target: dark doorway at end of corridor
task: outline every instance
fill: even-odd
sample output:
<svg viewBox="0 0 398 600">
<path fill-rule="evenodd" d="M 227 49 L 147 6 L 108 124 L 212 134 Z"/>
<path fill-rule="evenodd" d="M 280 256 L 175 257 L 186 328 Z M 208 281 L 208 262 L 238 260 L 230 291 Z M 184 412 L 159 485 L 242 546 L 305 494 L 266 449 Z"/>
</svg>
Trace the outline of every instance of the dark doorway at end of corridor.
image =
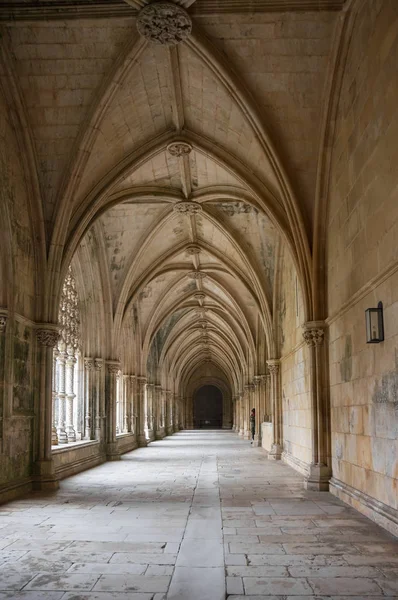
<svg viewBox="0 0 398 600">
<path fill-rule="evenodd" d="M 223 398 L 222 393 L 219 388 L 213 385 L 204 385 L 196 391 L 194 398 L 194 416 L 194 429 L 221 429 L 223 420 Z"/>
</svg>

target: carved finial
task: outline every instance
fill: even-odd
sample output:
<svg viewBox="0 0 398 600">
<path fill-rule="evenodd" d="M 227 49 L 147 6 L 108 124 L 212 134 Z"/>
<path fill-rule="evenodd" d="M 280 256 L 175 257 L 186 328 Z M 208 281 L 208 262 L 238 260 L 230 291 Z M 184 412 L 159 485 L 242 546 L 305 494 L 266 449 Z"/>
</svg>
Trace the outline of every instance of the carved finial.
<svg viewBox="0 0 398 600">
<path fill-rule="evenodd" d="M 157 2 L 146 6 L 139 12 L 137 19 L 137 29 L 140 34 L 151 42 L 162 45 L 171 46 L 176 45 L 183 41 L 191 34 L 192 28 L 192 22 L 190 17 L 186 11 L 180 6 L 169 2 Z"/>
</svg>

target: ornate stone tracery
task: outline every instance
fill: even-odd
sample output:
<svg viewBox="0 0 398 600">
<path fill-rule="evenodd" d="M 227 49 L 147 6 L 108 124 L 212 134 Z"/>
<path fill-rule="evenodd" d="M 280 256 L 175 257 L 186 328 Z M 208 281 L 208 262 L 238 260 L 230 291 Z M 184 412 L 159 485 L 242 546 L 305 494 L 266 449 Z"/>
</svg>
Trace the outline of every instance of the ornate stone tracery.
<svg viewBox="0 0 398 600">
<path fill-rule="evenodd" d="M 137 28 L 139 33 L 148 40 L 153 43 L 161 45 L 172 46 L 177 45 L 188 37 L 192 30 L 192 21 L 188 14 L 182 7 L 170 2 L 158 2 L 145 6 L 138 15 L 137 20 Z"/>
</svg>

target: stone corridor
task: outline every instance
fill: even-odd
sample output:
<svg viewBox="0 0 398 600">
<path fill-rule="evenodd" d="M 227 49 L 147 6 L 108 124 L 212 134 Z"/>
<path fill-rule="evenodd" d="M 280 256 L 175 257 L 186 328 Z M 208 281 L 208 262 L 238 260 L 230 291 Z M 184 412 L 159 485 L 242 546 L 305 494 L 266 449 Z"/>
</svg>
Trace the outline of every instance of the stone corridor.
<svg viewBox="0 0 398 600">
<path fill-rule="evenodd" d="M 35 494 L 0 507 L 0 599 L 59 600 L 197 600 L 246 599 L 303 600 L 311 598 L 349 600 L 398 598 L 398 540 L 329 494 L 304 491 L 301 476 L 285 464 L 266 460 L 265 452 L 229 431 L 184 431 L 123 456 L 120 462 L 107 463 L 63 481 L 60 490 L 52 495 Z"/>
</svg>

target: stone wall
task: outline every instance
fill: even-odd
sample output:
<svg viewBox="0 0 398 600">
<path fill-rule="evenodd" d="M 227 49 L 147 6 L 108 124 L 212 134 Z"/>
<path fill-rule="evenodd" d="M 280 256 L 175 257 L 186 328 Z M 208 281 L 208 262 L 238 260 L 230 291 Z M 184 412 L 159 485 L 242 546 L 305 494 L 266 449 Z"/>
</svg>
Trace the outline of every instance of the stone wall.
<svg viewBox="0 0 398 600">
<path fill-rule="evenodd" d="M 29 489 L 32 471 L 33 443 L 33 432 L 35 413 L 35 332 L 33 328 L 35 292 L 35 269 L 33 239 L 29 215 L 28 198 L 21 158 L 21 153 L 15 133 L 15 125 L 0 86 L 0 233 L 2 250 L 0 258 L 0 311 L 6 320 L 0 332 L 0 494 L 5 500 L 24 490 Z M 13 282 L 18 282 L 18 286 L 14 288 Z"/>
<path fill-rule="evenodd" d="M 392 518 L 398 524 L 398 393 L 398 178 L 396 165 L 398 157 L 398 83 L 397 72 L 398 38 L 397 31 L 398 7 L 395 1 L 373 2 L 361 2 L 348 52 L 339 102 L 331 171 L 328 224 L 327 271 L 328 278 L 330 383 L 333 478 L 332 490 L 367 514 L 385 524 Z M 365 309 L 377 305 L 378 301 L 384 302 L 385 340 L 382 344 L 365 344 Z"/>
<path fill-rule="evenodd" d="M 308 349 L 304 343 L 302 332 L 302 324 L 304 319 L 301 292 L 295 268 L 289 252 L 285 249 L 280 267 L 281 277 L 277 310 L 279 322 L 279 333 L 281 352 L 281 368 L 284 454 L 285 460 L 305 474 L 307 470 L 307 466 L 311 461 L 311 416 L 310 407 Z"/>
</svg>

